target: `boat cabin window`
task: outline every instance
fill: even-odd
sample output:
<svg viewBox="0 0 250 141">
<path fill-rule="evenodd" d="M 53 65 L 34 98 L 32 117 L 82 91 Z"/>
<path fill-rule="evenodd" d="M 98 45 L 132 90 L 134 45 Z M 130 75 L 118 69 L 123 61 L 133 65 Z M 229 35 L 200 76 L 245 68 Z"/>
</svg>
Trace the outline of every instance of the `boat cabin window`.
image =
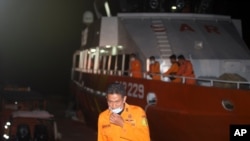
<svg viewBox="0 0 250 141">
<path fill-rule="evenodd" d="M 24 140 L 25 140 L 29 141 L 31 138 L 30 129 L 28 125 L 26 124 L 20 124 L 19 126 L 18 124 L 17 130 L 16 137 L 17 135 L 17 140 L 21 140 L 19 141 Z"/>
</svg>

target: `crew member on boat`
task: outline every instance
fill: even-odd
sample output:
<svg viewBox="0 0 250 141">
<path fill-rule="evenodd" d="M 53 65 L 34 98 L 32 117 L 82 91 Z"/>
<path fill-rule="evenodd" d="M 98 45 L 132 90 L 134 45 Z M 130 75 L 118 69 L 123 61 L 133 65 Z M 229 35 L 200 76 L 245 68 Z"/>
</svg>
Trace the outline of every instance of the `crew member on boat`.
<svg viewBox="0 0 250 141">
<path fill-rule="evenodd" d="M 134 53 L 133 52 L 130 56 L 130 76 L 137 78 L 142 78 L 142 67 L 141 63 Z"/>
<path fill-rule="evenodd" d="M 192 64 L 188 59 L 187 61 L 183 55 L 179 55 L 178 58 L 178 62 L 180 65 L 179 72 L 178 70 L 177 75 L 185 77 L 188 77 L 186 78 L 185 79 L 185 84 L 196 84 L 195 76 Z"/>
<path fill-rule="evenodd" d="M 119 83 L 114 83 L 110 84 L 107 90 L 107 94 L 106 96 L 108 105 L 108 109 L 99 114 L 98 121 L 98 141 L 150 141 L 150 134 L 145 111 L 140 107 L 135 105 L 131 105 L 126 103 L 126 91 L 123 84 Z"/>
<path fill-rule="evenodd" d="M 154 80 L 161 80 L 160 67 L 160 65 L 158 61 L 156 61 L 154 56 L 150 56 L 149 60 L 150 58 L 150 63 L 148 75 Z"/>
<path fill-rule="evenodd" d="M 181 82 L 181 78 L 175 77 L 175 76 L 179 70 L 179 63 L 177 62 L 177 58 L 175 54 L 172 54 L 169 58 L 171 63 L 171 67 L 163 74 L 166 75 L 167 75 L 171 81 L 172 82 L 180 83 Z"/>
</svg>

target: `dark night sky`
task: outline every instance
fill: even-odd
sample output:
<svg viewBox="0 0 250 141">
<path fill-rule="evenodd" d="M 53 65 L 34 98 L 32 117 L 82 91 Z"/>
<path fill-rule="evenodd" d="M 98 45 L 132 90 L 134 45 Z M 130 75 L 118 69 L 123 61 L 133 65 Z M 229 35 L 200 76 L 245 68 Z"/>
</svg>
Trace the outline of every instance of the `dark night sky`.
<svg viewBox="0 0 250 141">
<path fill-rule="evenodd" d="M 73 52 L 80 47 L 81 31 L 83 27 L 82 22 L 82 15 L 85 10 L 92 6 L 93 0 L 46 0 L 1 0 L 0 3 L 0 83 L 11 82 L 24 83 L 32 86 L 31 87 L 40 91 L 60 93 L 66 93 L 68 92 L 72 59 Z M 247 27 L 247 20 L 239 9 L 241 9 L 239 5 L 234 5 L 232 2 L 228 13 L 235 18 L 243 18 L 243 28 L 244 38 L 248 45 L 250 45 L 248 40 L 249 36 L 246 29 Z"/>
<path fill-rule="evenodd" d="M 42 91 L 48 91 L 63 92 L 67 91 L 70 78 L 71 62 L 73 52 L 80 47 L 81 32 L 82 26 L 82 14 L 88 3 L 87 3 L 82 0 L 55 0 L 51 1 L 37 0 L 38 1 L 30 0 L 10 0 L 12 1 L 2 0 L 0 2 L 0 80 L 2 83 L 9 82 L 14 82 L 27 84 L 32 86 L 32 88 Z"/>
<path fill-rule="evenodd" d="M 248 2 L 246 1 L 241 1 L 231 0 L 227 0 L 229 1 L 228 10 L 227 14 L 233 18 L 237 19 L 241 19 L 242 23 L 242 29 L 243 35 L 243 39 L 250 49 L 250 26 L 249 28 L 250 20 L 249 15 L 245 14 L 250 12 L 248 12 L 249 7 L 248 6 Z M 219 6 L 218 9 L 223 8 L 223 6 Z"/>
</svg>

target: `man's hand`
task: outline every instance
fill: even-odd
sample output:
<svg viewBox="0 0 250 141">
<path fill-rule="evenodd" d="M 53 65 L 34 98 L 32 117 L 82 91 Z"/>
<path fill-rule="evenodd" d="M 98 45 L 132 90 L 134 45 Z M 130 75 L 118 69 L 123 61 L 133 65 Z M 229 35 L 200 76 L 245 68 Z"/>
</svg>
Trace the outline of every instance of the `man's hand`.
<svg viewBox="0 0 250 141">
<path fill-rule="evenodd" d="M 124 121 L 122 117 L 118 114 L 114 113 L 113 112 L 110 116 L 110 123 L 114 124 L 118 126 L 123 127 Z"/>
</svg>

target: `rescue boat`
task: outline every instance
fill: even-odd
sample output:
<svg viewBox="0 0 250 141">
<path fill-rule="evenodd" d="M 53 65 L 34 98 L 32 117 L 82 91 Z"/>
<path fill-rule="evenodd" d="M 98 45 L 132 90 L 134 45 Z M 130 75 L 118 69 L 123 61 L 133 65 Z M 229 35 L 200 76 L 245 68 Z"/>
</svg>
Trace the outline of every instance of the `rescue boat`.
<svg viewBox="0 0 250 141">
<path fill-rule="evenodd" d="M 9 121 L 6 122 L 4 128 L 3 141 L 18 140 L 24 140 L 28 141 L 33 140 L 46 140 L 57 141 L 61 139 L 61 135 L 58 131 L 56 122 L 54 119 L 54 115 L 51 115 L 48 111 L 40 110 L 35 110 L 31 111 L 16 111 L 11 114 Z"/>
<path fill-rule="evenodd" d="M 4 85 L 2 89 L 0 91 L 1 95 L 0 99 L 1 103 L 0 110 L 0 117 L 1 115 L 0 124 L 1 126 L 0 131 L 1 135 L 3 135 L 6 128 L 5 124 L 10 118 L 13 113 L 13 112 L 26 110 L 28 111 L 32 110 L 36 110 L 40 109 L 41 110 L 45 110 L 47 106 L 47 101 L 45 96 L 39 92 L 32 89 L 31 88 L 30 86 L 15 85 L 11 85 L 7 84 L 9 85 Z M 8 138 L 10 136 L 2 136 L 0 140 L 4 140 Z"/>
<path fill-rule="evenodd" d="M 146 112 L 152 141 L 212 141 L 228 141 L 230 137 L 230 126 L 235 125 L 250 124 L 250 90 L 250 74 L 250 51 L 241 36 L 240 20 L 231 19 L 231 17 L 227 16 L 200 14 L 173 13 L 121 13 L 114 17 L 102 17 L 94 22 L 86 26 L 82 33 L 83 37 L 81 48 L 74 53 L 73 58 L 71 86 L 71 92 L 74 96 L 78 107 L 82 112 L 87 124 L 97 130 L 97 121 L 99 113 L 107 108 L 107 103 L 105 98 L 107 85 L 113 82 L 117 82 L 122 83 L 126 87 L 128 103 L 141 106 Z M 173 83 L 168 80 L 166 76 L 161 75 L 161 80 L 151 80 L 146 74 L 149 67 L 149 56 L 155 56 L 160 63 L 161 73 L 164 73 L 171 65 L 168 57 L 173 54 L 183 54 L 186 58 L 192 62 L 197 83 L 196 85 L 191 85 L 185 84 L 186 77 L 182 77 L 183 83 Z M 129 76 L 129 54 L 136 53 L 143 65 L 144 78 L 134 78 Z M 221 77 L 226 75 L 228 79 Z"/>
</svg>

